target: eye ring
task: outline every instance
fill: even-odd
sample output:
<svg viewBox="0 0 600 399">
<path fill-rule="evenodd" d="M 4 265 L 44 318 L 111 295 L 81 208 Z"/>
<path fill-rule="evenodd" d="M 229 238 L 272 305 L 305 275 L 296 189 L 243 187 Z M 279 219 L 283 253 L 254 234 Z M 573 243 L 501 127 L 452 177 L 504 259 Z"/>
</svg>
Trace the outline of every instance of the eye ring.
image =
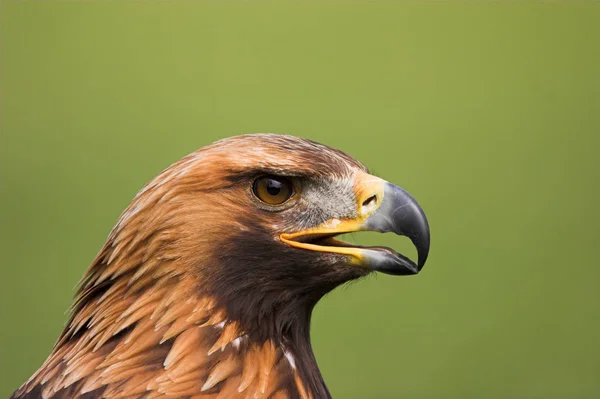
<svg viewBox="0 0 600 399">
<path fill-rule="evenodd" d="M 252 186 L 252 191 L 255 197 L 263 203 L 272 206 L 282 205 L 295 195 L 296 191 L 294 185 L 290 179 L 281 176 L 265 175 L 255 179 Z"/>
</svg>

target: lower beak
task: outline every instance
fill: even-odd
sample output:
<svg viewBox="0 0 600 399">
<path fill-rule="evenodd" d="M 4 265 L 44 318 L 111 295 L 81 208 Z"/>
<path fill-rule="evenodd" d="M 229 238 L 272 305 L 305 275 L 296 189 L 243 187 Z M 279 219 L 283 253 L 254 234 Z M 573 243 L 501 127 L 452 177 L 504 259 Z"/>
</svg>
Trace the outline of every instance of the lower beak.
<svg viewBox="0 0 600 399">
<path fill-rule="evenodd" d="M 430 234 L 428 222 L 422 209 L 413 197 L 403 189 L 390 183 L 381 180 L 375 195 L 369 194 L 369 198 L 374 198 L 377 202 L 375 209 L 366 215 L 356 219 L 336 220 L 331 220 L 316 228 L 289 234 L 282 234 L 280 237 L 283 242 L 294 247 L 323 252 L 336 253 L 349 256 L 349 263 L 355 265 L 394 275 L 406 275 L 417 274 L 424 266 L 428 256 L 430 245 Z M 418 259 L 416 263 L 407 257 L 387 247 L 363 247 L 336 240 L 332 237 L 341 234 L 359 231 L 392 232 L 399 235 L 408 237 L 417 249 Z"/>
</svg>

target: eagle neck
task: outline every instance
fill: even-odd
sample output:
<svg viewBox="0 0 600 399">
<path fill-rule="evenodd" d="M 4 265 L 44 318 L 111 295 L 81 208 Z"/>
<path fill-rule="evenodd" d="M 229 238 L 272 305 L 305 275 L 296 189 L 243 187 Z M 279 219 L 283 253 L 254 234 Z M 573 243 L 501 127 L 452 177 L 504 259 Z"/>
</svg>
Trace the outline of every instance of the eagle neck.
<svg viewBox="0 0 600 399">
<path fill-rule="evenodd" d="M 304 383 L 307 390 L 310 394 L 312 398 L 321 398 L 330 399 L 331 397 L 320 371 L 313 351 L 310 339 L 310 322 L 312 307 L 306 316 L 306 321 L 282 336 L 282 346 L 285 354 L 293 368 L 294 368 Z"/>
<path fill-rule="evenodd" d="M 312 312 L 317 302 L 332 287 L 326 287 L 321 290 L 301 291 L 288 290 L 286 295 L 271 293 L 257 298 L 256 292 L 237 291 L 232 299 L 221 297 L 215 302 L 227 304 L 225 308 L 229 320 L 234 321 L 240 325 L 241 330 L 246 332 L 248 339 L 260 346 L 270 341 L 282 350 L 293 370 L 291 377 L 297 376 L 301 381 L 291 382 L 298 387 L 299 398 L 327 399 L 331 397 L 319 369 L 310 340 L 310 327 Z M 307 396 L 302 394 L 302 389 L 299 385 L 305 387 Z"/>
</svg>

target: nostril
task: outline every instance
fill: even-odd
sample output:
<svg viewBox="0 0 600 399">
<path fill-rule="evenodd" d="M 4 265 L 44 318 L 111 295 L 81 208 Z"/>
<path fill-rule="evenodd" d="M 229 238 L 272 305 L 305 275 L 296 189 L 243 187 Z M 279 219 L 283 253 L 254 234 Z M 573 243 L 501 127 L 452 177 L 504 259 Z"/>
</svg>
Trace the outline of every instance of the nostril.
<svg viewBox="0 0 600 399">
<path fill-rule="evenodd" d="M 376 195 L 372 195 L 363 202 L 362 205 L 363 211 L 367 211 L 377 204 L 377 197 Z"/>
</svg>

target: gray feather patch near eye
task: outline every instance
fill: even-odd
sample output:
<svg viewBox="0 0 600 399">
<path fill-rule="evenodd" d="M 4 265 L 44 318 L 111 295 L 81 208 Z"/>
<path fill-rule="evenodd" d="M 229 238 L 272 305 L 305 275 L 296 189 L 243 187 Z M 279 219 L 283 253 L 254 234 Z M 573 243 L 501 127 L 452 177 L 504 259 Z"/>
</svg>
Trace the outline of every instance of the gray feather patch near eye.
<svg viewBox="0 0 600 399">
<path fill-rule="evenodd" d="M 356 198 L 353 186 L 353 180 L 349 177 L 345 178 L 325 179 L 312 179 L 304 181 L 302 187 L 302 197 L 305 207 L 301 220 L 302 226 L 297 226 L 304 229 L 317 226 L 328 220 L 336 218 L 340 219 L 355 218 L 357 215 Z"/>
</svg>

